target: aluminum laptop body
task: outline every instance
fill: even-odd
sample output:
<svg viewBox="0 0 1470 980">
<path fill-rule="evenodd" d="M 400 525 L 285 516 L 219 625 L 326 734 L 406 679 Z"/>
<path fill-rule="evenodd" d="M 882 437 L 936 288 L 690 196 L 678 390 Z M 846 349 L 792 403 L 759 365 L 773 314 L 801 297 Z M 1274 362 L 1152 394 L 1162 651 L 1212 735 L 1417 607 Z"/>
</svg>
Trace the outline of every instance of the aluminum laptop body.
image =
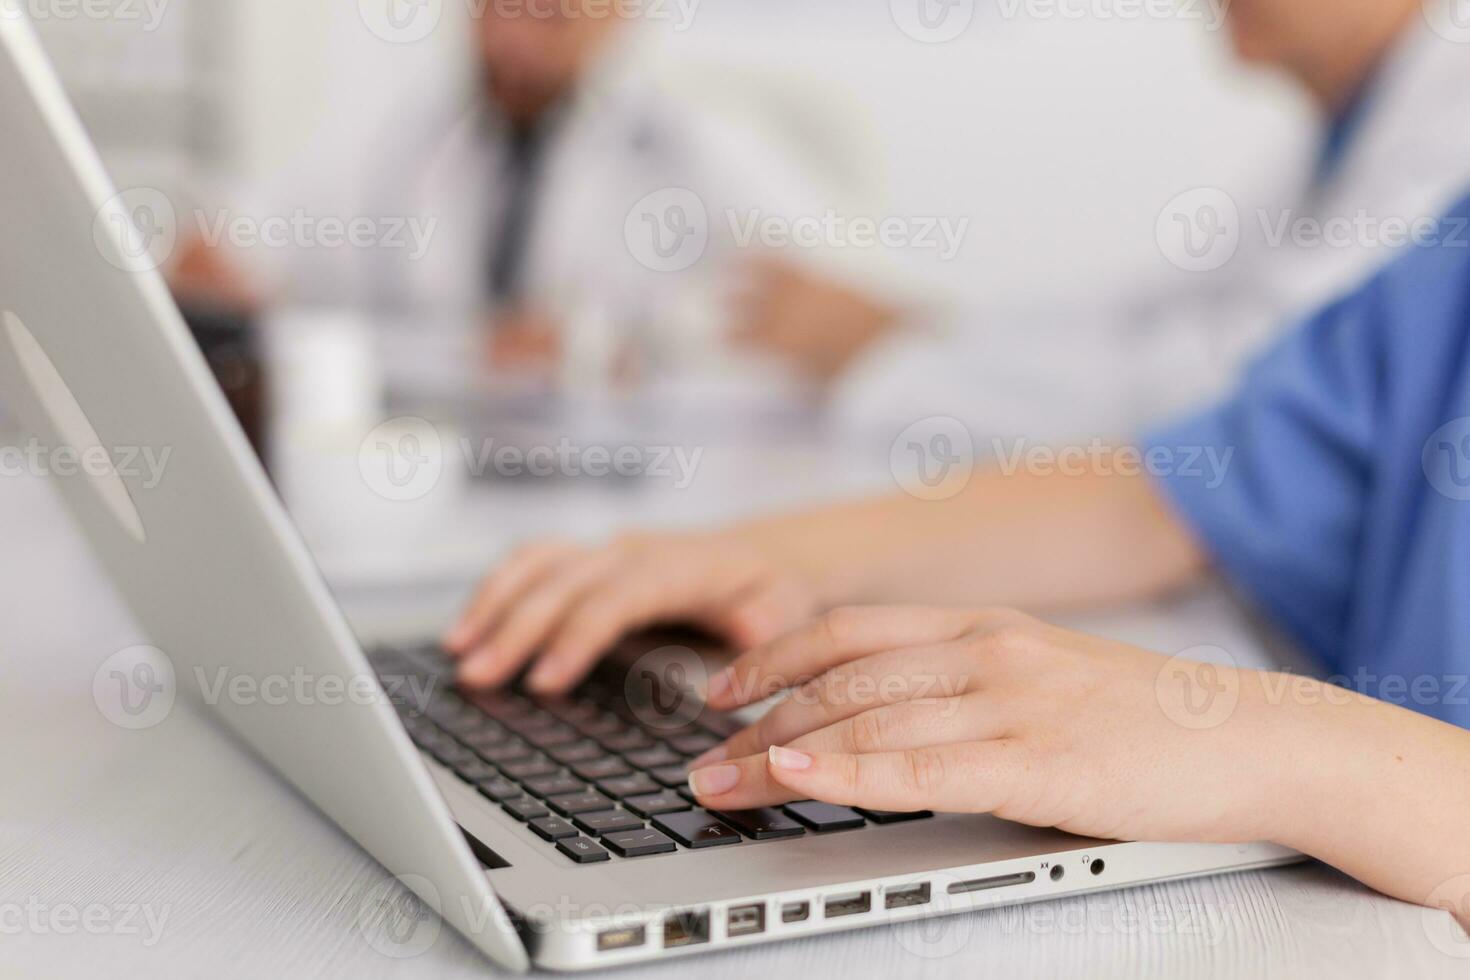
<svg viewBox="0 0 1470 980">
<path fill-rule="evenodd" d="M 393 921 L 409 889 L 503 970 L 594 968 L 1156 881 L 1284 863 L 1298 856 L 1273 844 L 1203 845 L 1105 842 L 1015 825 L 984 816 L 944 815 L 829 833 L 804 830 L 798 835 L 579 864 L 414 741 L 295 533 L 147 254 L 133 197 L 116 194 L 25 18 L 0 18 L 0 396 L 39 443 L 55 447 L 149 447 L 170 452 L 166 474 L 156 485 L 118 467 L 57 479 L 70 508 L 148 635 L 176 670 L 182 697 L 195 670 L 331 677 L 377 696 L 310 704 L 219 701 L 208 710 L 399 879 L 384 882 L 382 930 L 364 934 L 398 956 L 434 934 L 440 920 L 427 913 Z"/>
</svg>

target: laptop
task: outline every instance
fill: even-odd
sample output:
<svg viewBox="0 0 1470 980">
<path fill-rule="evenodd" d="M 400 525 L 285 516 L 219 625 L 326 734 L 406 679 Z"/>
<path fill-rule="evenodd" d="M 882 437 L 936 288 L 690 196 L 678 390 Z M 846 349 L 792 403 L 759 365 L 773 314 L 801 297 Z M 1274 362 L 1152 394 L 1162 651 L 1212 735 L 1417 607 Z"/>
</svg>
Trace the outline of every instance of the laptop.
<svg viewBox="0 0 1470 980">
<path fill-rule="evenodd" d="M 977 815 L 860 811 L 811 801 L 746 813 L 711 813 L 696 805 L 685 785 L 685 764 L 741 723 L 705 710 L 687 683 L 689 658 L 714 654 L 685 637 L 632 637 L 574 696 L 539 701 L 513 690 L 478 695 L 453 689 L 445 658 L 430 644 L 364 651 L 299 540 L 147 254 L 157 216 L 128 193 L 117 196 L 25 18 L 0 18 L 0 389 L 9 409 L 42 446 L 71 447 L 82 459 L 109 460 L 108 448 L 147 447 L 171 454 L 164 478 L 150 481 L 110 462 L 57 479 L 63 496 L 152 642 L 178 673 L 181 698 L 189 678 L 229 670 L 259 678 L 312 678 L 360 696 L 195 699 L 394 875 L 362 909 L 363 934 L 390 956 L 421 952 L 447 921 L 503 970 L 600 968 L 1285 862 L 1299 855 L 1271 844 L 1194 845 L 1094 840 Z"/>
</svg>

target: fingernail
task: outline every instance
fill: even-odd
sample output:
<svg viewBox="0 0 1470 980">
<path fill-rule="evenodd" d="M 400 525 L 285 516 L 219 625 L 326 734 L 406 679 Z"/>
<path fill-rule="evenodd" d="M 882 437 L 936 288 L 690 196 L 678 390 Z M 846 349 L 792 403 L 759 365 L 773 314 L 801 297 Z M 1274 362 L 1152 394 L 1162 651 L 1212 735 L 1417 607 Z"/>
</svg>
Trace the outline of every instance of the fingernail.
<svg viewBox="0 0 1470 980">
<path fill-rule="evenodd" d="M 722 765 L 691 772 L 689 779 L 690 789 L 699 797 L 717 796 L 729 792 L 740 782 L 740 768 L 734 765 Z"/>
<path fill-rule="evenodd" d="M 711 679 L 707 687 L 705 701 L 710 702 L 716 702 L 722 700 L 733 688 L 733 668 L 726 668 Z"/>
<path fill-rule="evenodd" d="M 799 771 L 809 769 L 813 763 L 812 756 L 796 750 L 782 747 L 772 746 L 768 752 L 769 761 L 775 768 L 793 771 Z"/>
<path fill-rule="evenodd" d="M 527 677 L 526 684 L 534 693 L 550 693 L 556 691 L 562 685 L 562 676 L 560 672 L 554 669 L 537 668 Z"/>
<path fill-rule="evenodd" d="M 715 764 L 726 760 L 729 756 L 729 749 L 724 743 L 705 752 L 690 763 L 689 767 L 691 771 Z"/>
</svg>

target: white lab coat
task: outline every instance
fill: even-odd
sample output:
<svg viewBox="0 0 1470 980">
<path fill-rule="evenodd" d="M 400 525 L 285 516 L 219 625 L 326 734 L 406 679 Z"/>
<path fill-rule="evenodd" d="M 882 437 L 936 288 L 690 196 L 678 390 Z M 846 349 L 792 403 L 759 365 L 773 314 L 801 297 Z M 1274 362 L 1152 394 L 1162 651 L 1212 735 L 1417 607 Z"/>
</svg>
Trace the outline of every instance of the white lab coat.
<svg viewBox="0 0 1470 980">
<path fill-rule="evenodd" d="M 527 305 L 550 314 L 563 325 L 574 375 L 581 360 L 592 374 L 602 369 L 616 342 L 630 340 L 665 373 L 726 372 L 737 358 L 723 341 L 729 297 L 743 267 L 730 215 L 803 216 L 862 208 L 833 187 L 820 170 L 755 116 L 714 110 L 680 96 L 657 53 L 658 37 L 631 25 L 612 41 L 563 113 L 545 153 L 522 278 Z M 490 240 L 507 201 L 498 175 L 505 162 L 504 125 L 482 99 L 446 110 L 404 106 L 389 129 L 390 137 L 379 150 L 317 163 L 315 184 L 356 183 L 355 201 L 332 206 L 353 214 L 425 217 L 434 223 L 429 249 L 415 260 L 402 250 L 271 253 L 272 267 L 258 269 L 291 304 L 396 310 L 402 349 L 428 350 L 451 335 L 447 349 L 458 349 L 477 325 L 487 290 Z M 702 205 L 709 243 L 696 263 L 678 271 L 649 267 L 628 236 L 642 233 L 636 206 L 650 194 L 692 190 Z M 784 250 L 783 256 L 837 278 L 859 283 L 885 301 L 903 304 L 903 288 L 879 255 L 818 248 Z M 352 182 L 342 170 L 364 171 Z"/>
<path fill-rule="evenodd" d="M 1366 239 L 1345 247 L 1270 241 L 1282 219 L 1351 220 L 1361 213 L 1376 221 L 1437 216 L 1470 186 L 1470 51 L 1431 32 L 1418 17 L 1375 74 L 1347 151 L 1324 181 L 1304 188 L 1291 214 L 1241 212 L 1239 250 L 1223 269 L 1193 275 L 1187 291 L 1141 298 L 1124 309 L 1073 311 L 1024 322 L 954 322 L 947 332 L 895 338 L 875 348 L 848 374 L 838 399 L 838 417 L 863 437 L 883 437 L 927 416 L 951 416 L 963 420 L 977 436 L 1051 439 L 1120 438 L 1223 395 L 1252 355 L 1302 317 L 1363 282 L 1394 256 L 1394 248 Z"/>
</svg>

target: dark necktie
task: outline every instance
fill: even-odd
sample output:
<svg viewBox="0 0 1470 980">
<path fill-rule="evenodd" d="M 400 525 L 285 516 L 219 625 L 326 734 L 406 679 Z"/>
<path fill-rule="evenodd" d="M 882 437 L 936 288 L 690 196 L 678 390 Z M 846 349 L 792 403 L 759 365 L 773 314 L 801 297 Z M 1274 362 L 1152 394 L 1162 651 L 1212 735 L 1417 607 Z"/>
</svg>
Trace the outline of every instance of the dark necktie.
<svg viewBox="0 0 1470 980">
<path fill-rule="evenodd" d="M 488 270 L 490 299 L 496 307 L 515 307 L 522 298 L 524 269 L 533 228 L 537 191 L 546 140 L 544 125 L 515 126 L 509 131 L 505 163 L 501 177 L 503 209 L 489 240 Z"/>
</svg>

